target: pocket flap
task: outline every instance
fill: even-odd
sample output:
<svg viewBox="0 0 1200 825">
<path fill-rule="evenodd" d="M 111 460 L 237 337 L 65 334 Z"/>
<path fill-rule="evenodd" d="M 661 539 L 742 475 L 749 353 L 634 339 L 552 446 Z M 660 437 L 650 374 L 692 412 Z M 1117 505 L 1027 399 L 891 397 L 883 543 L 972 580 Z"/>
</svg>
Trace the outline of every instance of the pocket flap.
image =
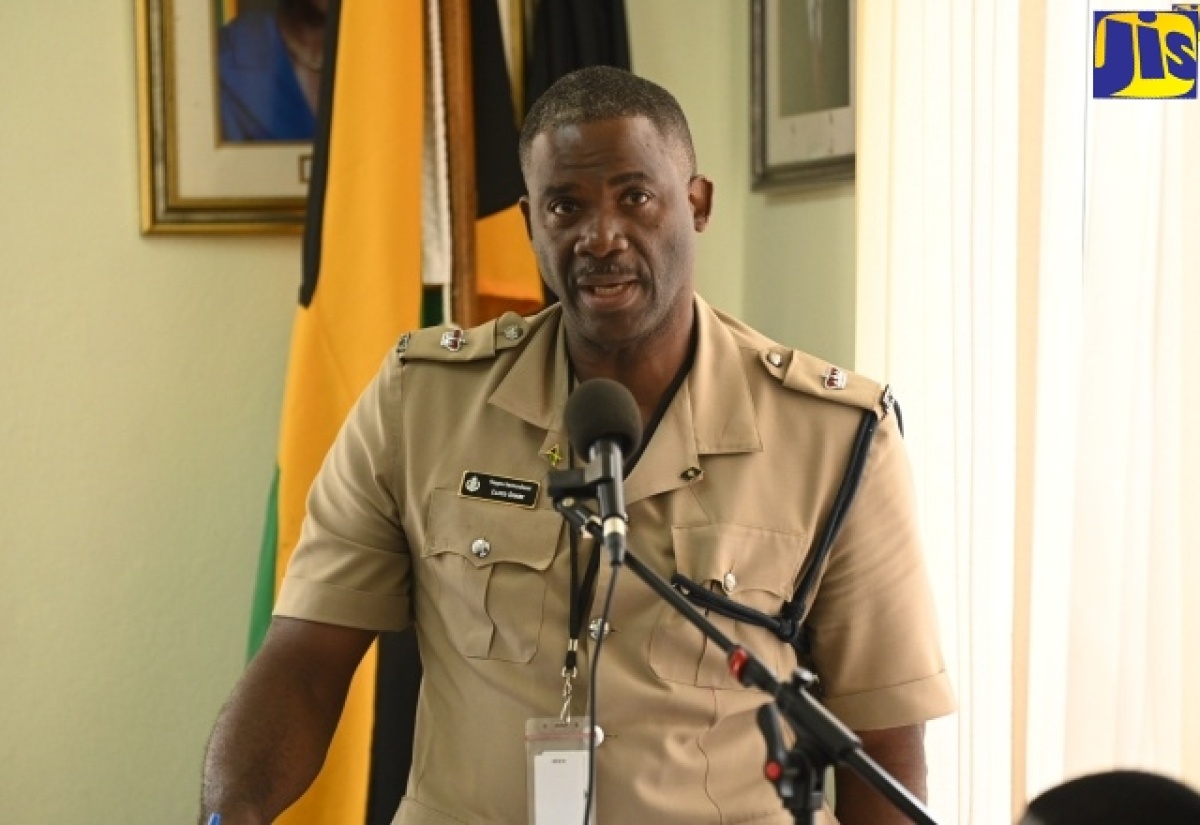
<svg viewBox="0 0 1200 825">
<path fill-rule="evenodd" d="M 715 583 L 735 600 L 741 591 L 755 591 L 771 593 L 781 601 L 791 598 L 808 545 L 807 536 L 735 524 L 713 524 L 694 527 L 676 527 L 672 529 L 678 572 L 700 584 Z"/>
<path fill-rule="evenodd" d="M 434 490 L 430 501 L 426 529 L 426 542 L 420 553 L 426 558 L 448 553 L 460 556 L 478 569 L 502 562 L 514 563 L 539 571 L 547 569 L 554 558 L 564 521 L 554 510 L 530 510 L 487 501 L 464 498 L 449 490 Z"/>
</svg>

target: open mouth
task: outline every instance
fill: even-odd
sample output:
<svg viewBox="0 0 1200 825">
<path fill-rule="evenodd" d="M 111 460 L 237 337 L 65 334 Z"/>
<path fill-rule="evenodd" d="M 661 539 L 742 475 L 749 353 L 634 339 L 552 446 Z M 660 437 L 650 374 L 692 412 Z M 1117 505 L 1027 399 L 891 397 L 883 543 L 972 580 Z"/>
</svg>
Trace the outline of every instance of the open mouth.
<svg viewBox="0 0 1200 825">
<path fill-rule="evenodd" d="M 628 287 L 632 285 L 631 283 L 624 283 L 612 285 L 600 285 L 582 288 L 599 297 L 615 296 L 619 294 Z"/>
<path fill-rule="evenodd" d="M 582 302 L 594 310 L 608 310 L 622 308 L 632 301 L 638 288 L 638 283 L 635 279 L 618 283 L 605 283 L 579 284 L 579 291 Z"/>
</svg>

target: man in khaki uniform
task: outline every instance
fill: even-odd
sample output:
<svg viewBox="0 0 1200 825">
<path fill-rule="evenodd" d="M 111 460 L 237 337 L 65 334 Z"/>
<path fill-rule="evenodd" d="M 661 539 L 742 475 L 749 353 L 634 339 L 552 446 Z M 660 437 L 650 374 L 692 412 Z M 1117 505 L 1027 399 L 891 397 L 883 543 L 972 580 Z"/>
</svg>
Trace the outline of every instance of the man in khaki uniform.
<svg viewBox="0 0 1200 825">
<path fill-rule="evenodd" d="M 909 471 L 896 423 L 878 385 L 778 345 L 709 306 L 693 292 L 694 234 L 706 228 L 713 185 L 698 173 L 685 118 L 668 92 L 622 71 L 602 68 L 578 71 L 554 85 L 530 112 L 520 148 L 529 197 L 522 204 L 541 270 L 562 303 L 528 320 L 511 314 L 473 330 L 424 330 L 403 336 L 350 416 L 313 487 L 303 537 L 288 570 L 269 637 L 217 723 L 206 767 L 205 811 L 221 811 L 224 824 L 268 822 L 301 793 L 318 771 L 354 668 L 377 632 L 415 625 L 425 668 L 408 793 L 395 820 L 402 825 L 527 822 L 530 802 L 526 732 L 528 721 L 588 712 L 587 681 L 603 602 L 573 585 L 572 562 L 582 571 L 595 549 L 590 541 L 573 542 L 546 494 L 547 473 L 571 462 L 561 413 L 574 383 L 605 376 L 630 389 L 646 426 L 641 448 L 626 460 L 630 550 L 665 578 L 676 572 L 741 604 L 774 616 L 792 596 L 814 537 L 830 511 L 863 410 L 881 418 L 855 501 L 833 548 L 807 619 L 827 707 L 862 737 L 869 755 L 924 797 L 923 722 L 952 710 L 914 518 Z M 765 752 L 754 714 L 767 697 L 736 683 L 718 650 L 641 583 L 623 576 L 615 590 L 599 668 L 595 711 L 606 736 L 596 748 L 596 816 L 604 823 L 791 823 L 763 772 Z M 907 821 L 852 777 L 839 773 L 838 816 L 845 825 Z M 791 647 L 764 630 L 712 615 L 713 622 L 783 676 L 796 665 Z M 564 659 L 573 635 L 579 648 L 573 692 L 564 708 Z M 612 572 L 602 564 L 595 592 L 606 594 Z"/>
</svg>

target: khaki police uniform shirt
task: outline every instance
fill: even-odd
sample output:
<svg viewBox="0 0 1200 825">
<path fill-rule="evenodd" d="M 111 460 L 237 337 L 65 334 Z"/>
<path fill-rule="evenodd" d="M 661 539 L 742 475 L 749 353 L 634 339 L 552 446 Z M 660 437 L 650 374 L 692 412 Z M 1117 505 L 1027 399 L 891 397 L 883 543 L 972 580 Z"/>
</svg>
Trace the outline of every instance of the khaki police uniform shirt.
<svg viewBox="0 0 1200 825">
<path fill-rule="evenodd" d="M 287 571 L 276 614 L 388 632 L 416 624 L 424 671 L 411 776 L 398 824 L 526 822 L 525 720 L 559 715 L 567 638 L 570 562 L 567 530 L 545 491 L 551 453 L 568 449 L 561 415 L 571 386 L 559 309 L 552 308 L 528 320 L 511 314 L 467 333 L 461 350 L 441 346 L 443 330 L 423 330 L 404 337 L 355 407 L 312 488 L 302 538 Z M 827 707 L 852 729 L 878 729 L 922 722 L 954 710 L 914 519 L 910 472 L 894 416 L 877 406 L 882 388 L 850 373 L 844 389 L 826 388 L 828 364 L 776 344 L 697 299 L 698 343 L 694 364 L 625 485 L 631 551 L 666 579 L 676 571 L 772 616 L 791 597 L 811 542 L 831 507 L 864 407 L 882 415 L 858 493 L 833 549 L 808 618 Z M 603 823 L 791 823 L 772 786 L 762 776 L 766 750 L 754 716 L 765 695 L 735 682 L 719 650 L 628 571 L 619 575 L 598 674 L 598 723 L 607 735 L 597 750 L 597 813 Z M 790 648 L 767 631 L 709 615 L 711 621 L 785 677 L 796 664 Z M 540 486 L 533 509 L 463 495 L 466 473 L 532 481 Z M 584 632 L 573 713 L 586 713 L 589 651 L 594 643 Z M 604 558 L 591 617 L 597 616 L 612 574 Z"/>
</svg>

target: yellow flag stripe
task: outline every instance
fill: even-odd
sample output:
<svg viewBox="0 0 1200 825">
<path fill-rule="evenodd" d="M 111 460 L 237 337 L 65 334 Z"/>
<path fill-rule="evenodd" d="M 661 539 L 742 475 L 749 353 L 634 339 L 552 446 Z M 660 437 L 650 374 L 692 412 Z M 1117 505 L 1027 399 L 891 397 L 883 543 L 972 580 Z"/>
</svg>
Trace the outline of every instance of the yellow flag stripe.
<svg viewBox="0 0 1200 825">
<path fill-rule="evenodd" d="M 478 220 L 476 224 L 476 278 L 477 290 L 480 294 L 522 302 L 542 303 L 543 296 L 538 270 L 519 207 L 514 204 L 508 208 Z"/>
<path fill-rule="evenodd" d="M 276 569 L 277 586 L 299 536 L 308 489 L 345 416 L 401 332 L 419 325 L 421 293 L 421 181 L 423 112 L 423 3 L 414 2 L 369 3 L 364 0 L 341 0 L 335 75 L 332 116 L 319 274 L 313 302 L 297 311 L 293 332 L 280 441 L 279 533 Z M 374 708 L 376 657 L 373 649 L 360 667 L 323 770 L 309 791 L 277 821 L 286 825 L 353 825 L 365 821 Z"/>
</svg>

